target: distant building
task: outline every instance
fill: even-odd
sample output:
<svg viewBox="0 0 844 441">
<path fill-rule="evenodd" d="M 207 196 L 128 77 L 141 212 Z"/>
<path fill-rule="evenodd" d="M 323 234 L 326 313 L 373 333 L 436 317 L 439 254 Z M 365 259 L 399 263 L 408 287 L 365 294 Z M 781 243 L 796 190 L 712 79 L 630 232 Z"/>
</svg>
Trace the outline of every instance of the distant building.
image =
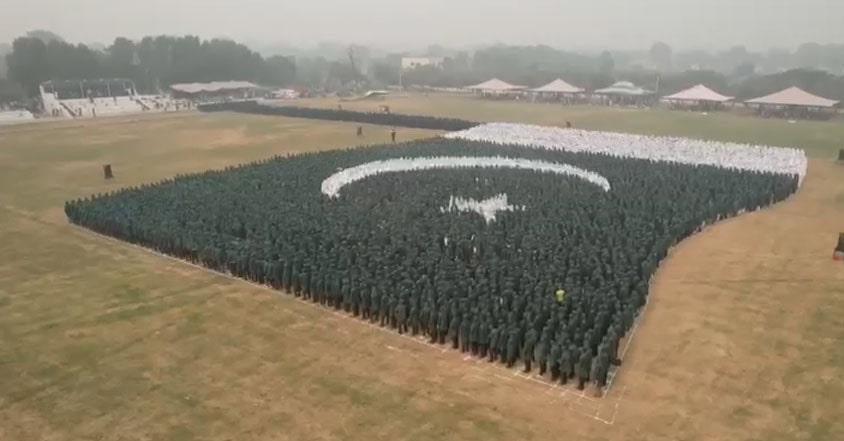
<svg viewBox="0 0 844 441">
<path fill-rule="evenodd" d="M 440 57 L 405 57 L 401 59 L 402 70 L 410 70 L 415 69 L 422 66 L 429 66 L 442 67 L 444 58 Z"/>
</svg>

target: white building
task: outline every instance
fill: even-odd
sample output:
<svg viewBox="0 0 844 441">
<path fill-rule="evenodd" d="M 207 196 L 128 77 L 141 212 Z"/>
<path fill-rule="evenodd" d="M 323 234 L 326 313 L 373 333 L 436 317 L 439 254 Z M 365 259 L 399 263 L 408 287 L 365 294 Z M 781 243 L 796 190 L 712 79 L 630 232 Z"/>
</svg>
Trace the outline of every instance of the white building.
<svg viewBox="0 0 844 441">
<path fill-rule="evenodd" d="M 402 70 L 411 70 L 422 66 L 426 66 L 430 65 L 438 67 L 442 67 L 444 58 L 440 57 L 403 57 L 401 61 Z"/>
</svg>

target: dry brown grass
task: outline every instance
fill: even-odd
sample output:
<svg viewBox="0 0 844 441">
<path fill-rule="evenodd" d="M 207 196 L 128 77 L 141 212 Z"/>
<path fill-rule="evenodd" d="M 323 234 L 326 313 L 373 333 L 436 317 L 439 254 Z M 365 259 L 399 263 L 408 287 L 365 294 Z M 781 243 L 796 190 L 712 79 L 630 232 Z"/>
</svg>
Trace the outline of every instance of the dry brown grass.
<svg viewBox="0 0 844 441">
<path fill-rule="evenodd" d="M 291 151 L 330 148 L 356 143 L 353 125 L 236 115 L 195 116 L 0 132 L 0 366 L 0 440 L 207 440 L 539 439 L 630 440 L 844 440 L 844 383 L 844 266 L 830 259 L 844 213 L 844 168 L 813 158 L 805 187 L 786 203 L 716 225 L 680 244 L 659 270 L 648 308 L 612 394 L 597 402 L 560 393 L 516 376 L 371 327 L 253 285 L 214 274 L 70 227 L 63 218 L 60 204 L 67 198 Z M 100 173 L 102 162 L 114 163 L 118 182 L 104 185 Z M 367 136 L 387 139 L 389 128 L 371 128 Z M 423 136 L 426 132 L 401 130 L 400 136 Z M 584 412 L 614 423 L 608 424 L 584 416 Z"/>
</svg>

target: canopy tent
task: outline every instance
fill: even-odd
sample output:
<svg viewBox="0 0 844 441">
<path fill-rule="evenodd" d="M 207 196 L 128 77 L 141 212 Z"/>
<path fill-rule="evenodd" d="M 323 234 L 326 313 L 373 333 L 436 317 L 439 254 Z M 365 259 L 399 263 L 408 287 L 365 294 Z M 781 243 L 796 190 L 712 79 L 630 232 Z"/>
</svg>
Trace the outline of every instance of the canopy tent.
<svg viewBox="0 0 844 441">
<path fill-rule="evenodd" d="M 701 102 L 718 103 L 722 103 L 733 99 L 733 97 L 722 95 L 710 89 L 704 85 L 699 84 L 688 89 L 664 97 L 664 99 L 672 101 Z"/>
<path fill-rule="evenodd" d="M 619 81 L 606 88 L 596 90 L 592 93 L 602 95 L 613 95 L 633 97 L 639 97 L 651 95 L 655 92 L 636 86 L 632 82 L 626 81 Z"/>
<path fill-rule="evenodd" d="M 583 93 L 584 89 L 574 86 L 568 83 L 561 79 L 557 79 L 543 86 L 534 89 L 530 89 L 531 92 L 544 93 L 569 94 L 574 94 Z"/>
<path fill-rule="evenodd" d="M 258 86 L 250 82 L 244 81 L 215 81 L 217 82 L 201 83 L 183 83 L 170 85 L 170 89 L 175 91 L 187 94 L 192 94 L 205 92 L 210 93 L 225 91 L 250 90 L 256 89 Z"/>
<path fill-rule="evenodd" d="M 784 106 L 814 107 L 819 108 L 830 108 L 839 103 L 837 101 L 817 96 L 807 92 L 797 87 L 791 87 L 782 91 L 765 96 L 745 101 L 746 104 L 759 105 Z"/>
<path fill-rule="evenodd" d="M 485 92 L 511 92 L 525 89 L 525 86 L 513 85 L 493 77 L 493 79 L 471 86 L 466 87 L 466 89 Z"/>
</svg>

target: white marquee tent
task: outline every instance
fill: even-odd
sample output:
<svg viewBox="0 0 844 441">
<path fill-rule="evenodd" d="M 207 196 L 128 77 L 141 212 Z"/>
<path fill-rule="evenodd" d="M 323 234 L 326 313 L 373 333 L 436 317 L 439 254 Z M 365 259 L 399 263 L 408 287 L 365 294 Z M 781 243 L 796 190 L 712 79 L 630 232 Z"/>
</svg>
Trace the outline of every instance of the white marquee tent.
<svg viewBox="0 0 844 441">
<path fill-rule="evenodd" d="M 471 86 L 466 87 L 466 89 L 476 91 L 496 93 L 511 92 L 525 89 L 525 86 L 513 85 L 498 79 L 494 78 L 487 81 Z"/>
<path fill-rule="evenodd" d="M 664 99 L 670 101 L 708 103 L 721 103 L 732 100 L 733 97 L 722 95 L 701 84 L 699 84 L 688 89 L 664 97 Z"/>
<path fill-rule="evenodd" d="M 584 89 L 574 86 L 561 79 L 557 79 L 543 86 L 529 90 L 532 92 L 542 93 L 565 94 L 576 94 L 583 93 Z"/>
<path fill-rule="evenodd" d="M 757 105 L 810 107 L 817 108 L 831 108 L 838 104 L 838 101 L 816 96 L 797 87 L 791 87 L 782 91 L 765 96 L 745 101 L 746 104 Z"/>
</svg>

